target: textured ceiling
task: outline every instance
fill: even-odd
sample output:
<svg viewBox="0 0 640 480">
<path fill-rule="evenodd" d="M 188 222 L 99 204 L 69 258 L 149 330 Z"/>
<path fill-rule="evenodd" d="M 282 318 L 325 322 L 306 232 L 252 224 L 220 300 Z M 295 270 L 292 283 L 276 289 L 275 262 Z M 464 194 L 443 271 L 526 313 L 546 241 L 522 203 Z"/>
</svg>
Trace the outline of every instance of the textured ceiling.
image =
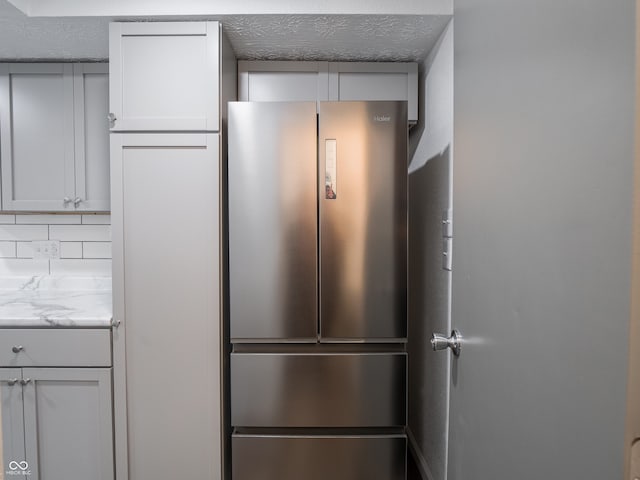
<svg viewBox="0 0 640 480">
<path fill-rule="evenodd" d="M 105 59 L 108 55 L 108 19 L 100 18 L 29 18 L 5 0 L 0 0 L 0 60 L 31 59 Z"/>
<path fill-rule="evenodd" d="M 238 57 L 242 59 L 401 61 L 421 61 L 435 44 L 449 20 L 450 16 L 382 15 L 234 15 L 219 17 Z M 108 55 L 108 23 L 115 19 L 104 17 L 54 17 L 38 18 L 28 17 L 4 0 L 0 0 L 0 60 L 37 60 L 106 59 Z M 198 17 L 187 17 L 191 19 L 203 19 Z"/>
<path fill-rule="evenodd" d="M 449 16 L 427 16 L 351 15 L 347 16 L 287 15 L 250 15 L 223 19 L 226 32 L 239 58 L 246 59 L 273 59 L 398 61 L 421 61 L 435 44 L 449 20 Z"/>
</svg>

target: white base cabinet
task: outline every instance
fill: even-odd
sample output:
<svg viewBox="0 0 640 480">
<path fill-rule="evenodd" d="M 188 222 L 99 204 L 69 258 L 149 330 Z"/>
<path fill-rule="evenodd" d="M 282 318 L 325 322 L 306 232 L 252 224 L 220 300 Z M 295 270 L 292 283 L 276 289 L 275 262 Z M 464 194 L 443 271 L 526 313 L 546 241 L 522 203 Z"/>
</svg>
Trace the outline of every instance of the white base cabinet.
<svg viewBox="0 0 640 480">
<path fill-rule="evenodd" d="M 72 478 L 91 480 L 114 480 L 112 393 L 111 368 L 107 366 L 90 368 L 81 367 L 84 356 L 80 348 L 76 367 L 63 368 L 51 367 L 5 367 L 10 364 L 22 364 L 32 350 L 47 347 L 17 344 L 10 348 L 19 350 L 8 354 L 15 357 L 8 362 L 4 355 L 0 372 L 0 420 L 1 436 L 0 479 L 21 478 L 48 480 L 64 480 Z M 44 364 L 56 363 L 59 357 L 53 356 L 48 360 L 44 351 L 36 356 L 42 358 Z M 6 335 L 19 339 L 20 330 L 8 330 Z M 109 331 L 100 331 L 104 340 L 109 340 Z M 110 364 L 110 358 L 105 358 L 104 364 Z M 64 329 L 54 331 L 63 334 Z M 46 335 L 47 330 L 39 331 Z"/>
</svg>

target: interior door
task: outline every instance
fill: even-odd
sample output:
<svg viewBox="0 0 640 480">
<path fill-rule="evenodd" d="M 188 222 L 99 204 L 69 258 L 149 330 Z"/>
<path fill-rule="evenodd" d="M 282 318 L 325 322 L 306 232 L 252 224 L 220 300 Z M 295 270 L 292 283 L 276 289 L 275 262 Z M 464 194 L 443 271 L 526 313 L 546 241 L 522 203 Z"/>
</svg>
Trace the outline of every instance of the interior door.
<svg viewBox="0 0 640 480">
<path fill-rule="evenodd" d="M 629 314 L 634 72 L 634 2 L 606 2 L 587 0 L 581 2 L 488 0 L 479 8 L 475 0 L 455 0 L 455 151 L 453 181 L 453 244 L 452 323 L 464 336 L 461 354 L 452 360 L 450 418 L 449 480 L 622 479 L 628 318 Z M 594 28 L 607 35 L 593 35 Z"/>
</svg>

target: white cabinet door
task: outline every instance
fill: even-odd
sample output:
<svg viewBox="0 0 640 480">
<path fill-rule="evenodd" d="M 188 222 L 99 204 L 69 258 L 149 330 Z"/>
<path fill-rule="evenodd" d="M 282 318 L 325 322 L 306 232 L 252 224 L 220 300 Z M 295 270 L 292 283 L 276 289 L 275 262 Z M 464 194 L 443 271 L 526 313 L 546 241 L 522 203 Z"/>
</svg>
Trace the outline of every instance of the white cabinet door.
<svg viewBox="0 0 640 480">
<path fill-rule="evenodd" d="M 107 118 L 109 105 L 109 89 L 108 64 L 101 63 L 91 64 L 74 64 L 74 115 L 75 137 L 75 186 L 74 205 L 76 211 L 109 211 L 110 207 L 109 130 L 109 123 Z"/>
<path fill-rule="evenodd" d="M 408 101 L 408 120 L 410 124 L 416 124 L 418 117 L 418 65 L 414 63 L 387 63 L 365 62 L 331 62 L 329 66 L 329 100 L 338 101 L 349 101 L 378 100 L 384 101 L 403 100 Z"/>
<path fill-rule="evenodd" d="M 114 480 L 111 397 L 111 369 L 105 368 L 24 368 L 22 373 L 26 456 L 32 478 L 45 479 L 68 479 Z"/>
<path fill-rule="evenodd" d="M 73 79 L 71 64 L 0 64 L 0 124 L 3 210 L 74 211 L 73 199 L 75 191 L 74 164 Z"/>
<path fill-rule="evenodd" d="M 116 429 L 116 461 L 118 478 L 126 478 L 127 471 L 124 459 L 128 455 L 128 479 L 194 478 L 216 480 L 221 478 L 221 440 L 220 265 L 219 134 L 111 134 L 114 318 L 122 321 L 114 335 L 114 362 Z"/>
<path fill-rule="evenodd" d="M 0 368 L 0 416 L 1 438 L 0 450 L 1 454 L 0 461 L 0 479 L 7 478 L 11 471 L 20 474 L 25 466 L 24 461 L 26 462 L 24 441 L 23 404 L 22 388 L 19 382 L 21 378 L 21 368 Z"/>
<path fill-rule="evenodd" d="M 143 23 L 111 23 L 110 28 L 110 111 L 115 119 L 112 123 L 111 131 L 219 131 L 219 63 L 220 27 L 218 22 L 149 22 Z"/>
<path fill-rule="evenodd" d="M 238 95 L 240 101 L 328 101 L 328 62 L 284 61 L 239 61 L 238 66 Z"/>
</svg>

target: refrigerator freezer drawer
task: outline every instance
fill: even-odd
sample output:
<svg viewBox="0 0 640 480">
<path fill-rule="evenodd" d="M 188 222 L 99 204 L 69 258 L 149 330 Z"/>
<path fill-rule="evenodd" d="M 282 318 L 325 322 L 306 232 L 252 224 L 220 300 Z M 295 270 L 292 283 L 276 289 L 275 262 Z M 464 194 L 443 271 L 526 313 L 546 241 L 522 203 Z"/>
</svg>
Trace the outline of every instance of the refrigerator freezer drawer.
<svg viewBox="0 0 640 480">
<path fill-rule="evenodd" d="M 232 479 L 240 480 L 404 480 L 406 473 L 406 437 L 402 435 L 388 436 L 355 436 L 351 437 L 327 436 L 264 436 L 234 435 L 232 439 Z"/>
<path fill-rule="evenodd" d="M 231 422 L 234 427 L 390 427 L 406 425 L 406 383 L 407 361 L 405 353 L 309 354 L 233 353 L 231 357 Z"/>
</svg>

